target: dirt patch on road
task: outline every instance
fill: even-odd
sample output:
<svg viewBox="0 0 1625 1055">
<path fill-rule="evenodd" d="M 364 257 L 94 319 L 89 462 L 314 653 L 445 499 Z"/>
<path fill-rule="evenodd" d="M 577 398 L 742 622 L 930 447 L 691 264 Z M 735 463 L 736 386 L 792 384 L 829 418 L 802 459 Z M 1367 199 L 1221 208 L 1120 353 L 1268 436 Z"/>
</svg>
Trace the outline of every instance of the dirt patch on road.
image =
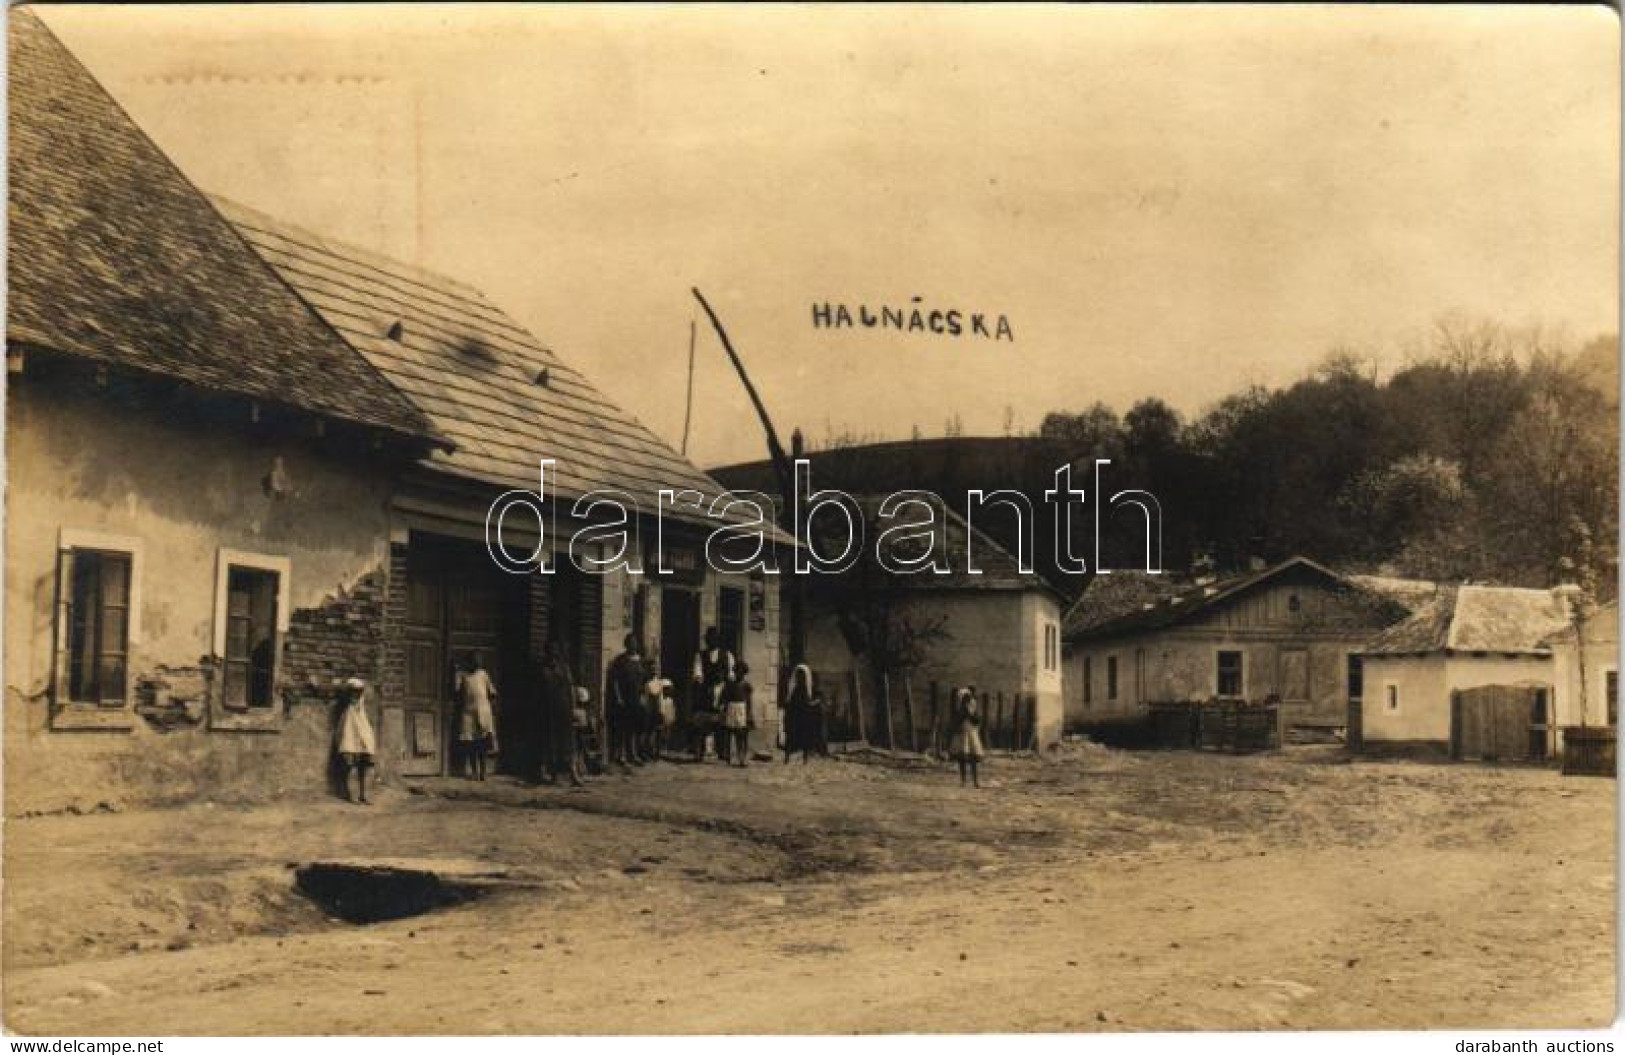
<svg viewBox="0 0 1625 1055">
<path fill-rule="evenodd" d="M 274 1033 L 287 1028 L 334 1033 L 636 1033 L 1579 1025 L 1610 1020 L 1614 1006 L 1614 784 L 1542 770 L 1338 761 L 1335 753 L 1306 748 L 1250 757 L 1078 750 L 1047 758 L 993 760 L 981 790 L 962 788 L 948 767 L 902 767 L 882 758 L 749 767 L 661 765 L 597 779 L 580 791 L 437 780 L 368 810 L 331 803 L 26 819 L 7 831 L 7 1024 L 37 1032 L 147 1033 L 178 1021 L 204 1033 Z M 420 917 L 359 927 L 279 913 L 313 911 L 293 890 L 289 861 L 399 859 L 405 857 L 527 875 L 538 887 Z M 267 903 L 243 919 L 190 918 L 258 890 Z M 143 930 L 192 944 L 122 955 Z M 603 995 L 636 992 L 632 1005 Z"/>
</svg>

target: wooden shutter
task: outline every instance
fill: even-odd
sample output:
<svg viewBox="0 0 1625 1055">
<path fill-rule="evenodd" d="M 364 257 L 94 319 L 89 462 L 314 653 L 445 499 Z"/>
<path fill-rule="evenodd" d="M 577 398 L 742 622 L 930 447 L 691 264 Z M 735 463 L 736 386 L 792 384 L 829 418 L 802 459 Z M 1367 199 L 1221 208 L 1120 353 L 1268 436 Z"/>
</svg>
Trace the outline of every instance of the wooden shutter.
<svg viewBox="0 0 1625 1055">
<path fill-rule="evenodd" d="M 97 615 L 96 676 L 98 703 L 111 707 L 123 707 L 127 701 L 128 653 L 132 569 L 130 556 L 124 554 L 102 553 L 100 561 L 100 584 Z"/>
<path fill-rule="evenodd" d="M 75 557 L 75 551 L 71 549 L 60 549 L 57 572 L 57 591 L 54 636 L 54 659 L 52 694 L 54 702 L 59 706 L 69 703 L 72 608 L 72 591 Z"/>
</svg>

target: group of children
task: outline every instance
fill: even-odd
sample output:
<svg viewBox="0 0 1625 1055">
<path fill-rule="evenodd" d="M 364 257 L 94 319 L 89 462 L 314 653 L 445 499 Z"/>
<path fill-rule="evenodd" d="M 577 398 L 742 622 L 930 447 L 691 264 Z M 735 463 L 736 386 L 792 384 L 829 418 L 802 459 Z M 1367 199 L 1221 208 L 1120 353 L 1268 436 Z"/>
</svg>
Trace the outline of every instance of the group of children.
<svg viewBox="0 0 1625 1055">
<path fill-rule="evenodd" d="M 709 744 L 720 759 L 742 767 L 748 763 L 750 731 L 755 728 L 754 700 L 748 665 L 722 646 L 715 628 L 706 631 L 704 648 L 695 656 L 686 717 L 680 716 L 674 683 L 661 675 L 657 664 L 645 661 L 635 636 L 625 638 L 624 651 L 611 662 L 608 680 L 609 692 L 610 762 L 624 768 L 664 759 L 679 735 L 686 735 L 686 748 L 696 762 L 705 759 Z"/>
<path fill-rule="evenodd" d="M 755 728 L 754 697 L 747 664 L 723 647 L 715 628 L 706 630 L 704 649 L 695 655 L 687 729 L 689 750 L 695 761 L 703 761 L 709 741 L 722 761 L 741 767 L 748 764 L 750 732 Z M 626 767 L 663 759 L 679 720 L 672 682 L 643 660 L 635 637 L 627 636 L 623 653 L 612 662 L 609 673 L 609 762 Z M 471 779 L 485 780 L 489 757 L 498 751 L 493 705 L 499 692 L 476 652 L 461 661 L 455 680 L 457 700 L 456 741 Z M 341 685 L 335 744 L 346 798 L 367 804 L 367 777 L 376 760 L 376 737 L 366 706 L 367 684 L 353 677 Z M 961 783 L 979 787 L 979 763 L 986 754 L 980 732 L 983 716 L 974 686 L 954 690 L 950 755 L 958 764 Z M 816 740 L 812 727 L 819 706 L 808 667 L 799 664 L 792 675 L 786 706 L 785 762 L 799 749 L 805 761 Z M 585 769 L 586 742 L 593 729 L 587 690 L 574 686 L 570 770 L 576 784 Z M 352 775 L 356 781 L 357 795 L 349 795 Z"/>
</svg>

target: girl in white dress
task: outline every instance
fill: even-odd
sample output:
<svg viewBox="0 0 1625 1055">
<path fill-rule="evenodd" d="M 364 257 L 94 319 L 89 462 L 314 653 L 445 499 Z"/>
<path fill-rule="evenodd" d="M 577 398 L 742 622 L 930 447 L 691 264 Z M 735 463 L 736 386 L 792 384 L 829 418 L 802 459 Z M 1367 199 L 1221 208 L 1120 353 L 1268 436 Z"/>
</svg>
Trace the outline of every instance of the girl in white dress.
<svg viewBox="0 0 1625 1055">
<path fill-rule="evenodd" d="M 344 768 L 344 795 L 349 799 L 349 777 L 352 770 L 357 776 L 357 797 L 350 800 L 368 804 L 366 792 L 367 772 L 374 766 L 377 748 L 375 734 L 366 706 L 366 683 L 358 678 L 351 678 L 342 685 L 340 692 L 341 711 L 338 720 L 335 749 Z"/>
<path fill-rule="evenodd" d="M 973 687 L 964 687 L 956 691 L 952 712 L 953 736 L 950 745 L 950 753 L 957 760 L 962 787 L 966 782 L 967 774 L 972 785 L 979 788 L 978 766 L 985 753 L 980 732 L 982 718 L 979 704 Z"/>
<path fill-rule="evenodd" d="M 492 702 L 499 694 L 477 653 L 469 653 L 457 678 L 459 705 L 458 741 L 468 762 L 471 778 L 483 781 L 486 775 L 487 756 L 497 751 Z"/>
</svg>

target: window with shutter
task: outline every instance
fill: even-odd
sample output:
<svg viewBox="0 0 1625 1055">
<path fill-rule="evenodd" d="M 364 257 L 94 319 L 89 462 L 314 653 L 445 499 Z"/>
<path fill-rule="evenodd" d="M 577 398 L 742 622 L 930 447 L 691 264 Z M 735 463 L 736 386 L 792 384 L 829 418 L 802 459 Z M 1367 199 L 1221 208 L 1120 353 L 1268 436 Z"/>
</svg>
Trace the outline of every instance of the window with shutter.
<svg viewBox="0 0 1625 1055">
<path fill-rule="evenodd" d="M 127 553 L 74 548 L 65 554 L 66 568 L 66 675 L 68 702 L 120 708 L 126 704 L 130 614 L 131 556 Z"/>
<path fill-rule="evenodd" d="M 277 606 L 281 578 L 276 571 L 232 566 L 228 569 L 224 663 L 224 695 L 226 705 L 235 709 L 262 708 L 272 706 L 276 648 Z"/>
</svg>

